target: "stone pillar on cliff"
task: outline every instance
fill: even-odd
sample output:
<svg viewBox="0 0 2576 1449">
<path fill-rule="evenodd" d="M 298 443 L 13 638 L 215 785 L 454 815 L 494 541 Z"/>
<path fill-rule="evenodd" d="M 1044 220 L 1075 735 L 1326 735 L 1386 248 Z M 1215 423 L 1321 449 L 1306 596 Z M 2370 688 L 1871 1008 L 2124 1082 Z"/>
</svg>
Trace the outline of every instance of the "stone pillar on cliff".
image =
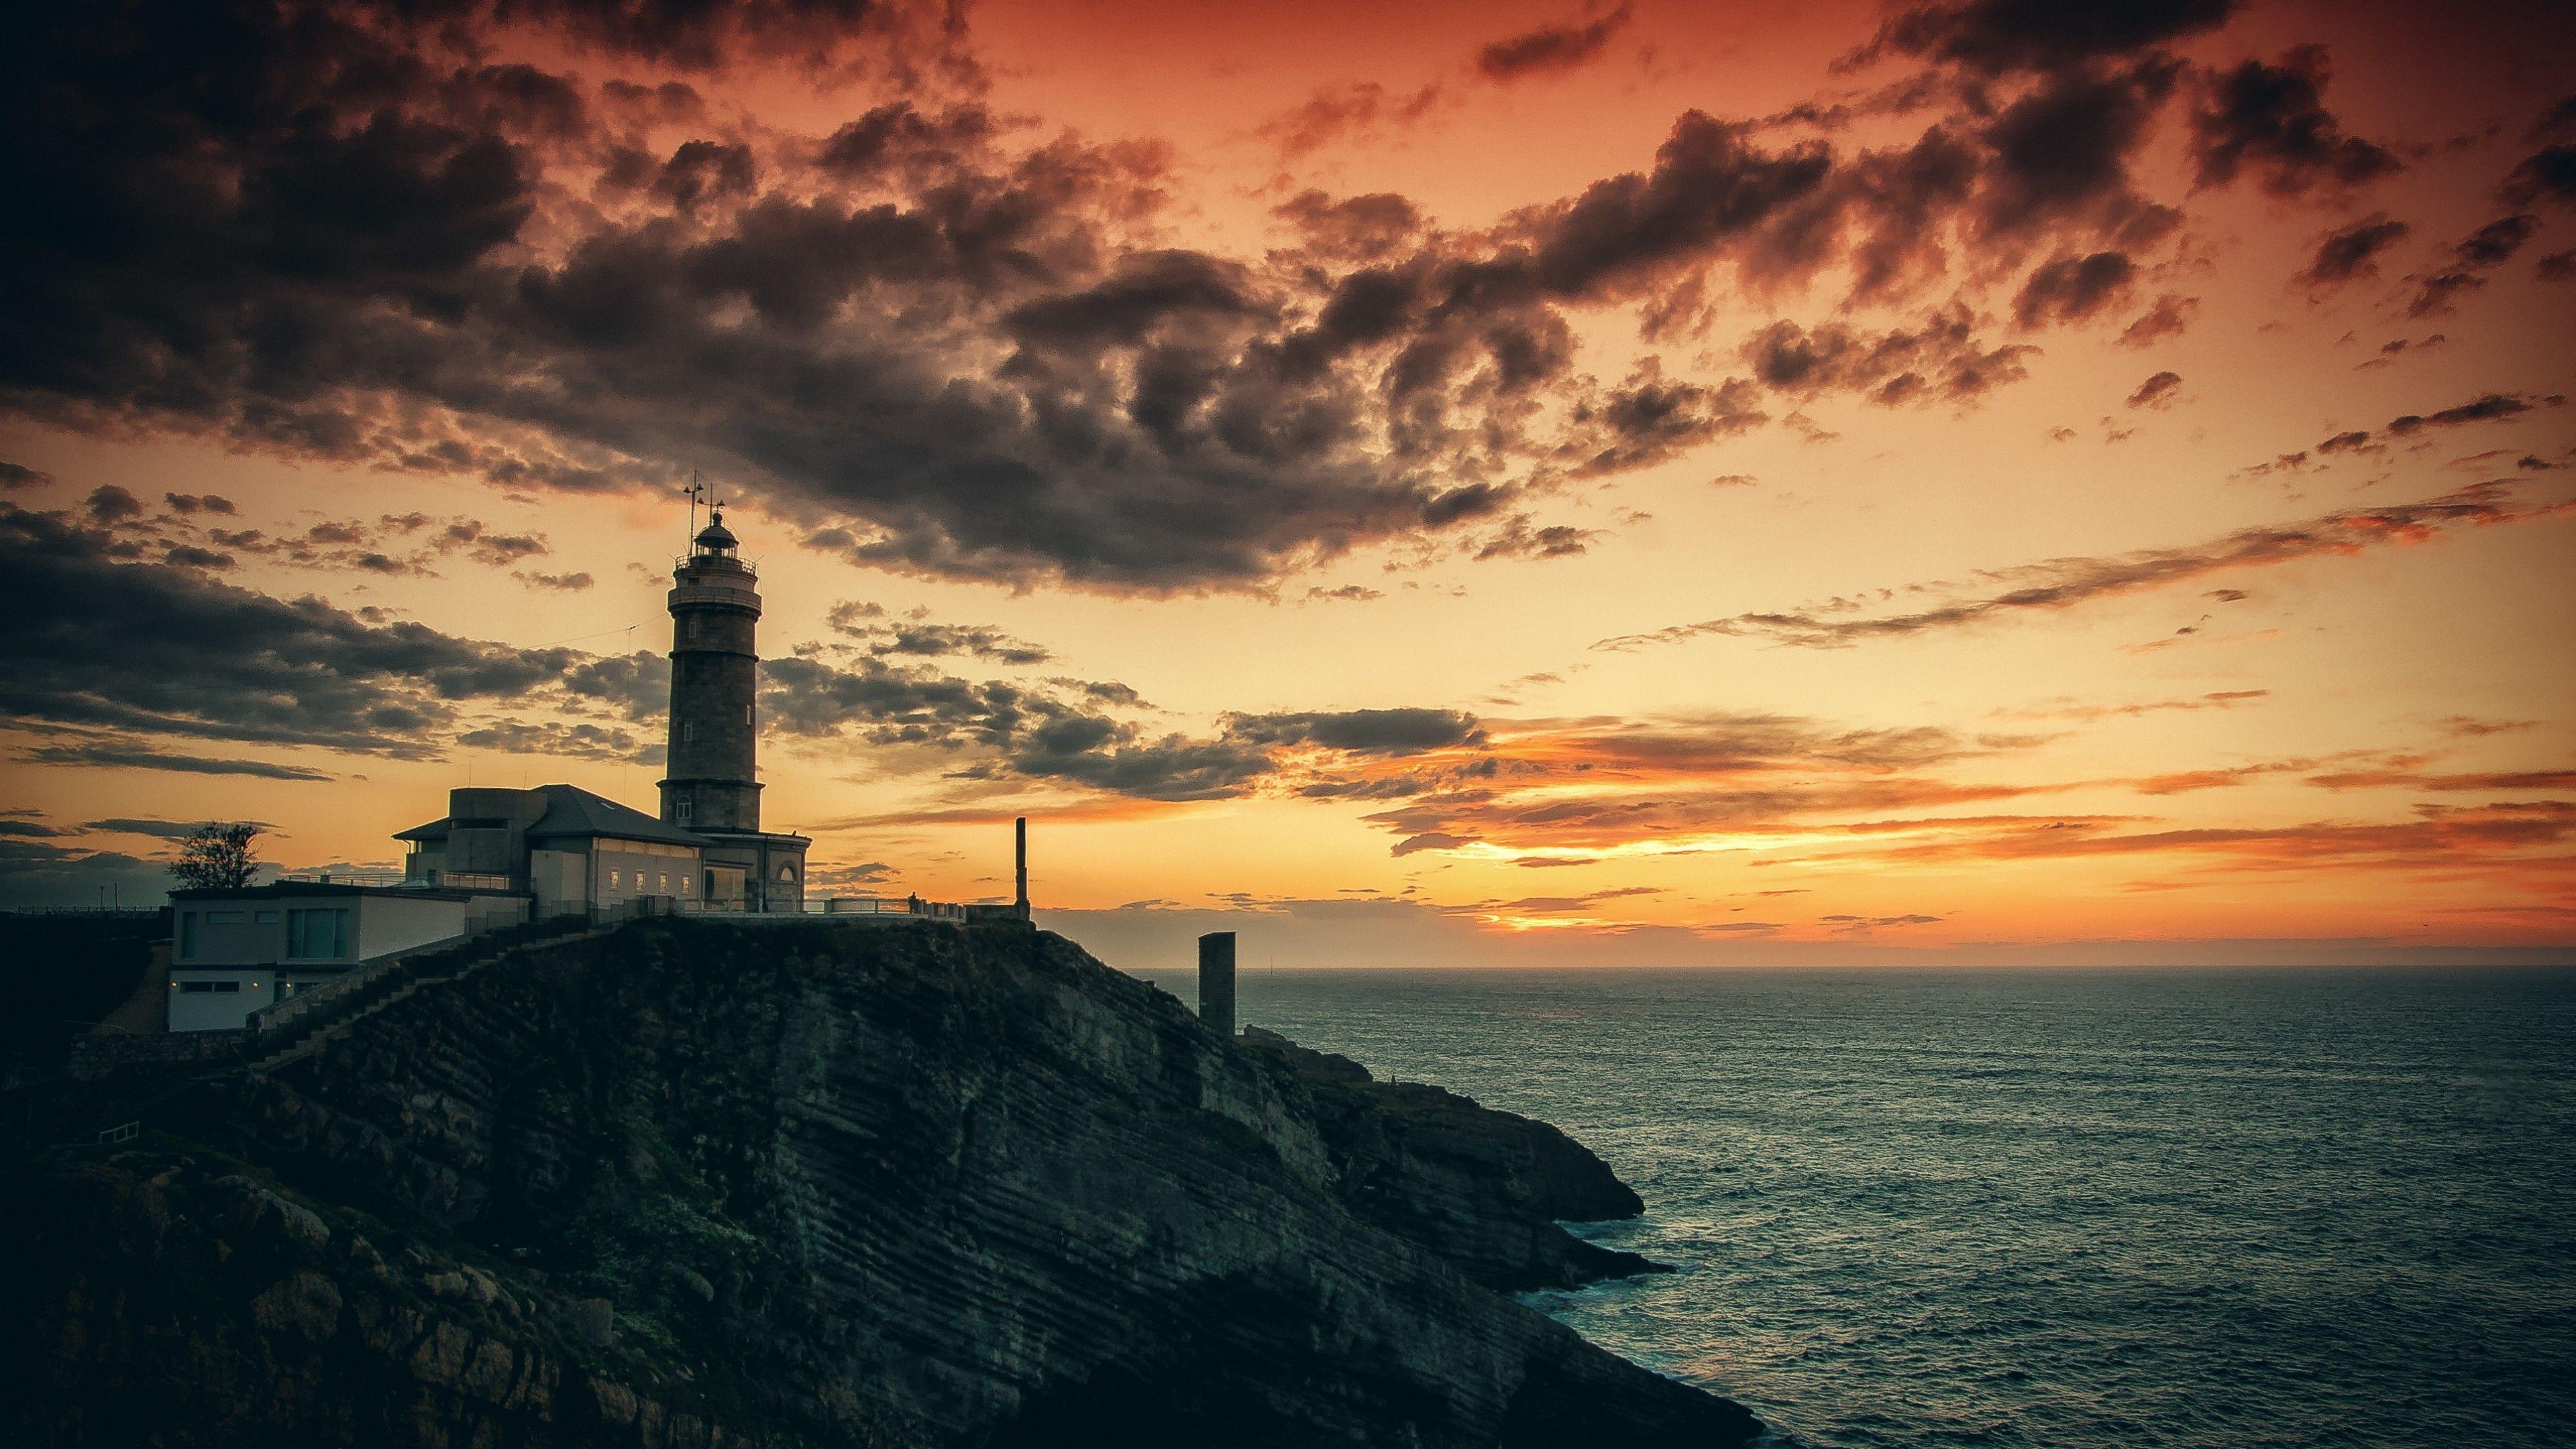
<svg viewBox="0 0 2576 1449">
<path fill-rule="evenodd" d="M 1231 1038 L 1235 1031 L 1235 932 L 1228 931 L 1203 934 L 1198 940 L 1198 1012 L 1203 1022 L 1221 1036 Z"/>
</svg>

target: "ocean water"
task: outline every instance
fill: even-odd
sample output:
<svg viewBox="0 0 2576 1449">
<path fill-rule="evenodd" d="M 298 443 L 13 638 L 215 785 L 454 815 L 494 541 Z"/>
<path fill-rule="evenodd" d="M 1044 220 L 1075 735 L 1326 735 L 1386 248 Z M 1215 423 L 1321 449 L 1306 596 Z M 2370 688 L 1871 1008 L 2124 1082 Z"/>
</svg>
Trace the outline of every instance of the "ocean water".
<svg viewBox="0 0 2576 1449">
<path fill-rule="evenodd" d="M 1240 983 L 1240 1018 L 1357 1058 L 1382 1076 L 1432 1082 L 1558 1124 L 1598 1151 L 1646 1200 L 1644 1220 L 1581 1230 L 1681 1270 L 1531 1301 L 1616 1352 L 1747 1402 L 1786 1444 L 1809 1446 L 2508 1446 L 2576 1444 L 2576 971 L 2173 971 L 1247 972 Z"/>
</svg>

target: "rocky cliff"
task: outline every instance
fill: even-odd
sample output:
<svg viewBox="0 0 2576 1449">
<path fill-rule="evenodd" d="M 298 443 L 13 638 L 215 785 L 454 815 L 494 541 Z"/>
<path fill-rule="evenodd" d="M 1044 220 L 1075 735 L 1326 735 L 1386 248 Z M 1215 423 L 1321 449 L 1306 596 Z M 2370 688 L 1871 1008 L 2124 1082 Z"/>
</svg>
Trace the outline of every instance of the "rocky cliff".
<svg viewBox="0 0 2576 1449">
<path fill-rule="evenodd" d="M 166 1069 L 60 1088 L 28 1118 L 87 1129 L 130 1112 L 144 1132 L 115 1146 L 45 1147 L 0 1189 L 14 1253 L 0 1288 L 0 1345 L 27 1384 L 0 1422 L 38 1444 L 757 1445 L 1734 1445 L 1759 1431 L 1741 1407 L 1631 1366 L 1493 1291 L 1645 1266 L 1577 1243 L 1551 1220 L 1635 1212 L 1636 1201 L 1594 1157 L 1552 1129 L 1425 1088 L 1396 1086 L 1273 1037 L 1222 1043 L 1173 999 L 1025 926 L 910 929 L 645 923 L 528 950 L 407 996 L 273 1071 Z"/>
</svg>

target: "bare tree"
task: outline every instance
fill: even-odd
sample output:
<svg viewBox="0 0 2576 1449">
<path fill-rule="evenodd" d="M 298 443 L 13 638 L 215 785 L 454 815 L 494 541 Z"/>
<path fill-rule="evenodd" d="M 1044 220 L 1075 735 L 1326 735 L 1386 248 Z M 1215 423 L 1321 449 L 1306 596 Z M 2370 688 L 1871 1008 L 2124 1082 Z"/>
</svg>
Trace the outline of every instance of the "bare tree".
<svg viewBox="0 0 2576 1449">
<path fill-rule="evenodd" d="M 262 827 L 252 822 L 207 822 L 195 830 L 180 846 L 178 857 L 169 868 L 184 888 L 234 890 L 248 886 L 259 865 L 252 844 Z"/>
</svg>

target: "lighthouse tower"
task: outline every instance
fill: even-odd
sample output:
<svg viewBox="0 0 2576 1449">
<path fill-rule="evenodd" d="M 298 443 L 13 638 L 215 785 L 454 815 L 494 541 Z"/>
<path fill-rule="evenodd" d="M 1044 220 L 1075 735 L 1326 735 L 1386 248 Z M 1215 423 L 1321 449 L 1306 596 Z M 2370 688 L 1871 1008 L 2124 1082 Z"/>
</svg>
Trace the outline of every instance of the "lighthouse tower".
<svg viewBox="0 0 2576 1449">
<path fill-rule="evenodd" d="M 676 566 L 667 605 L 674 621 L 666 778 L 659 782 L 661 821 L 704 837 L 702 902 L 753 911 L 796 910 L 802 906 L 807 837 L 761 831 L 758 754 L 756 625 L 762 611 L 755 569 L 739 556 L 739 540 L 725 527 L 719 507 Z"/>
</svg>

